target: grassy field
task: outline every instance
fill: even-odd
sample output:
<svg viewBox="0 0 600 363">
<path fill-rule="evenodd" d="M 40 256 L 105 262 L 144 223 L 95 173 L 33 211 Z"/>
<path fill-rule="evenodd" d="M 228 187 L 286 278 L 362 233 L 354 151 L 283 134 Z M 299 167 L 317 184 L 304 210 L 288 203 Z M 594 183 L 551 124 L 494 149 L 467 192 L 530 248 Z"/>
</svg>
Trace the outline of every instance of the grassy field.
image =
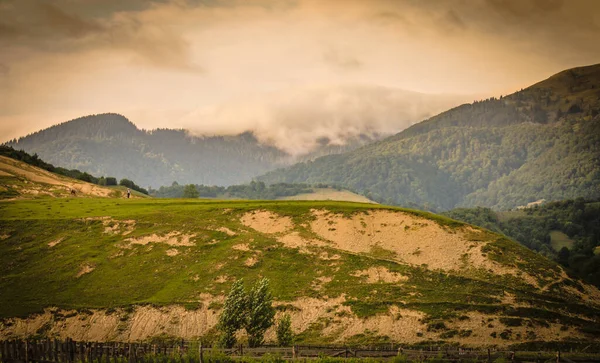
<svg viewBox="0 0 600 363">
<path fill-rule="evenodd" d="M 200 308 L 203 295 L 218 296 L 226 294 L 233 280 L 243 277 L 249 284 L 261 277 L 269 277 L 275 299 L 282 305 L 302 298 L 327 299 L 343 296 L 342 305 L 349 308 L 352 315 L 362 319 L 388 313 L 393 306 L 424 314 L 420 323 L 442 337 L 451 338 L 469 334 L 468 330 L 452 327 L 453 323 L 460 324 L 472 314 L 513 319 L 496 326 L 499 335 L 506 323 L 520 326 L 555 323 L 579 329 L 600 318 L 600 310 L 571 295 L 570 289 L 584 289 L 579 282 L 559 279 L 560 270 L 554 263 L 506 238 L 491 232 L 472 230 L 462 223 L 430 213 L 371 204 L 328 201 L 240 201 L 165 199 L 48 198 L 43 199 L 0 202 L 0 318 L 29 316 L 51 306 L 67 309 L 115 309 L 136 305 L 169 306 L 175 304 L 191 309 Z M 459 271 L 436 270 L 424 265 L 400 263 L 391 251 L 373 248 L 370 252 L 358 253 L 326 245 L 306 246 L 306 251 L 281 245 L 276 235 L 261 233 L 241 223 L 241 218 L 249 211 L 266 210 L 291 220 L 295 233 L 307 239 L 320 238 L 308 227 L 315 218 L 314 209 L 324 209 L 348 219 L 378 210 L 390 210 L 433 221 L 451 236 L 457 233 L 464 234 L 474 246 L 483 242 L 484 256 L 500 266 L 516 268 L 537 280 L 539 288 L 526 283 L 519 276 L 503 275 L 467 266 Z M 323 332 L 348 314 L 336 305 L 331 317 L 312 324 L 300 333 L 299 341 L 316 344 L 323 342 Z M 379 269 L 406 279 L 408 283 L 370 282 L 355 272 Z M 357 342 L 386 342 L 391 338 L 369 330 L 354 337 Z M 173 243 L 138 244 L 130 242 L 145 238 L 164 239 L 174 235 Z M 507 293 L 515 300 L 506 302 Z M 318 258 L 324 254 L 336 259 Z M 252 265 L 244 262 L 253 259 L 257 260 Z"/>
<path fill-rule="evenodd" d="M 351 192 L 347 190 L 337 190 L 333 188 L 314 188 L 313 193 L 308 193 L 300 194 L 293 196 L 277 198 L 283 200 L 322 200 L 343 201 L 365 203 L 376 203 L 361 195 Z"/>
</svg>

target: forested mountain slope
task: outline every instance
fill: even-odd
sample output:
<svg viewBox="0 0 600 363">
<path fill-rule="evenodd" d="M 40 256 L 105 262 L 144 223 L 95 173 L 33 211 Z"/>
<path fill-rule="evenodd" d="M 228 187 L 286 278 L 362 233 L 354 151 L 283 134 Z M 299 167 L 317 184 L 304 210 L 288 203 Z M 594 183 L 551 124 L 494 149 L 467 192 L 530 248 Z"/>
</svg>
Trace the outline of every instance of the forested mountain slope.
<svg viewBox="0 0 600 363">
<path fill-rule="evenodd" d="M 564 71 L 544 81 L 505 97 L 494 98 L 460 106 L 411 127 L 396 135 L 345 154 L 329 156 L 269 173 L 257 179 L 269 183 L 281 182 L 294 183 L 330 183 L 344 186 L 361 192 L 374 201 L 409 206 L 419 205 L 429 209 L 443 210 L 461 206 L 483 206 L 501 209 L 507 209 L 543 198 L 548 200 L 571 199 L 579 197 L 594 199 L 600 196 L 600 64 Z"/>
<path fill-rule="evenodd" d="M 46 161 L 62 167 L 76 169 L 96 175 L 107 175 L 134 180 L 145 187 L 168 185 L 175 181 L 185 184 L 190 183 L 212 185 L 231 185 L 250 181 L 253 177 L 282 166 L 291 164 L 295 158 L 285 152 L 274 147 L 261 144 L 251 132 L 230 136 L 195 137 L 188 134 L 185 130 L 159 129 L 150 131 L 140 130 L 124 116 L 116 114 L 102 114 L 83 117 L 60 124 L 7 143 L 15 149 L 37 154 Z M 348 151 L 372 141 L 371 137 L 362 136 L 348 140 L 347 145 L 330 145 L 326 143 L 302 158 L 308 159 L 323 155 Z"/>
</svg>

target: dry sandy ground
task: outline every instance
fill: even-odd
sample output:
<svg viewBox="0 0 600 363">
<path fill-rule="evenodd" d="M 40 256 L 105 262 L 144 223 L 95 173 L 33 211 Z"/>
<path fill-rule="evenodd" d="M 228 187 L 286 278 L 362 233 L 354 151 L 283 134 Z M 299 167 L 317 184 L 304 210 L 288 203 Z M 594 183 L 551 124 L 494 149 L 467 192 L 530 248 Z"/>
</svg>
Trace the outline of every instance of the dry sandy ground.
<svg viewBox="0 0 600 363">
<path fill-rule="evenodd" d="M 427 265 L 429 269 L 436 269 L 448 271 L 457 271 L 474 267 L 481 268 L 497 274 L 508 274 L 520 277 L 530 284 L 537 286 L 537 280 L 533 277 L 522 273 L 515 268 L 503 266 L 485 257 L 481 250 L 486 242 L 473 242 L 466 237 L 465 233 L 482 233 L 469 227 L 463 231 L 451 231 L 430 220 L 401 212 L 381 210 L 376 210 L 354 215 L 350 218 L 323 210 L 312 210 L 316 218 L 311 223 L 311 230 L 321 238 L 332 243 L 334 248 L 354 253 L 371 253 L 377 251 L 383 251 L 390 256 L 391 260 L 416 266 Z"/>
<path fill-rule="evenodd" d="M 366 278 L 367 283 L 378 283 L 382 282 L 387 283 L 396 283 L 408 281 L 408 277 L 395 272 L 390 272 L 387 268 L 379 266 L 380 267 L 371 267 L 366 270 L 357 271 L 351 275 Z"/>
<path fill-rule="evenodd" d="M 0 156 L 0 171 L 16 176 L 22 177 L 31 182 L 45 184 L 55 186 L 63 189 L 68 193 L 72 188 L 83 194 L 103 197 L 107 197 L 114 191 L 108 188 L 105 188 L 92 184 L 60 176 L 47 171 L 16 160 L 2 156 Z M 23 191 L 26 194 L 37 194 L 33 186 Z"/>
<path fill-rule="evenodd" d="M 449 271 L 459 271 L 475 268 L 501 275 L 512 275 L 535 287 L 540 287 L 536 278 L 514 267 L 502 265 L 487 258 L 481 250 L 487 242 L 475 242 L 466 236 L 484 232 L 468 227 L 458 230 L 450 230 L 441 226 L 434 221 L 403 212 L 384 210 L 374 210 L 356 214 L 350 217 L 323 210 L 311 210 L 315 218 L 310 223 L 310 229 L 319 238 L 304 238 L 297 231 L 293 231 L 294 226 L 290 217 L 278 215 L 270 211 L 260 210 L 244 214 L 241 219 L 242 224 L 262 233 L 272 235 L 286 247 L 298 249 L 302 253 L 311 253 L 310 246 L 325 246 L 348 252 L 365 254 L 376 253 L 387 255 L 390 260 L 415 266 L 426 265 L 429 269 Z"/>
<path fill-rule="evenodd" d="M 200 297 L 201 307 L 196 310 L 187 310 L 179 306 L 154 307 L 148 306 L 138 306 L 131 314 L 119 309 L 109 314 L 106 310 L 92 310 L 91 314 L 48 309 L 43 313 L 24 319 L 8 319 L 0 323 L 0 339 L 10 339 L 33 334 L 45 325 L 50 325 L 49 334 L 63 339 L 68 337 L 76 340 L 97 341 L 140 341 L 162 334 L 166 334 L 191 340 L 205 334 L 216 325 L 220 311 L 207 308 L 211 302 L 223 302 L 224 296 L 213 297 L 205 294 Z M 292 329 L 296 334 L 318 325 L 325 343 L 341 343 L 353 336 L 368 331 L 372 334 L 390 337 L 393 341 L 414 343 L 429 339 L 438 340 L 440 332 L 428 332 L 427 327 L 423 320 L 425 316 L 422 312 L 391 306 L 386 313 L 363 319 L 356 317 L 348 306 L 343 305 L 345 296 L 327 299 L 303 298 L 290 302 L 274 304 L 294 307 L 277 313 L 276 318 L 288 313 L 292 319 Z M 463 320 L 445 321 L 449 329 L 471 331 L 471 335 L 466 337 L 457 336 L 447 339 L 469 346 L 480 346 L 482 342 L 502 346 L 512 344 L 516 342 L 539 339 L 548 340 L 583 337 L 581 333 L 573 329 L 561 330 L 561 324 L 551 324 L 548 328 L 536 326 L 506 327 L 498 321 L 498 316 L 469 312 Z M 511 336 L 509 340 L 500 339 L 499 334 L 507 329 L 511 329 Z M 274 327 L 265 334 L 267 341 L 275 341 Z M 495 340 L 489 336 L 494 332 L 499 336 Z M 70 317 L 61 319 L 57 313 Z M 531 338 L 532 331 L 535 335 L 535 339 Z"/>
<path fill-rule="evenodd" d="M 270 234 L 283 233 L 293 228 L 293 223 L 290 217 L 278 215 L 270 211 L 264 210 L 257 210 L 255 211 L 249 212 L 243 215 L 241 219 L 242 224 L 253 229 L 266 234 Z"/>
</svg>

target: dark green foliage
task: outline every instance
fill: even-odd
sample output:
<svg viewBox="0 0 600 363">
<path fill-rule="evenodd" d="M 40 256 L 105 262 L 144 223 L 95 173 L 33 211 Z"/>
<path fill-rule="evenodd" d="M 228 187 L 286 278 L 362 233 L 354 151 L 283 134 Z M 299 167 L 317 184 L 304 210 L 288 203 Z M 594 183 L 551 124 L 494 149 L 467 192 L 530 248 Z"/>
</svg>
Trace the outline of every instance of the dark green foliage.
<svg viewBox="0 0 600 363">
<path fill-rule="evenodd" d="M 224 304 L 223 309 L 219 317 L 218 326 L 222 333 L 220 342 L 223 347 L 230 348 L 234 346 L 236 341 L 235 332 L 245 326 L 246 318 L 246 314 L 248 306 L 248 296 L 244 289 L 242 278 L 234 282 Z"/>
<path fill-rule="evenodd" d="M 114 177 L 106 177 L 106 185 L 109 186 L 116 186 L 117 184 L 117 179 Z"/>
<path fill-rule="evenodd" d="M 192 185 L 182 186 L 175 182 L 169 187 L 162 186 L 157 190 L 151 190 L 151 195 L 155 197 L 164 198 L 178 198 L 185 197 L 185 189 L 189 188 L 188 192 L 193 193 L 191 188 L 194 188 L 199 195 L 196 197 L 211 198 L 246 199 L 265 200 L 272 200 L 281 197 L 292 196 L 304 193 L 310 193 L 313 191 L 312 186 L 305 184 L 297 184 L 279 183 L 267 186 L 262 182 L 254 182 L 244 185 L 234 185 L 227 187 L 196 185 Z M 316 187 L 331 187 L 327 185 L 320 185 Z"/>
<path fill-rule="evenodd" d="M 148 194 L 148 191 L 145 189 L 139 186 L 132 181 L 128 179 L 121 179 L 119 183 L 119 185 L 124 186 L 129 188 L 140 192 L 144 194 Z"/>
<path fill-rule="evenodd" d="M 265 331 L 272 326 L 274 321 L 275 310 L 272 305 L 273 298 L 269 289 L 269 279 L 263 278 L 256 283 L 248 295 L 247 319 L 245 322 L 245 329 L 248 334 L 248 342 L 250 347 L 257 347 L 263 344 Z"/>
<path fill-rule="evenodd" d="M 276 330 L 277 340 L 279 346 L 285 347 L 290 346 L 293 342 L 293 332 L 291 326 L 291 318 L 289 314 L 284 314 L 278 322 Z"/>
<path fill-rule="evenodd" d="M 257 179 L 269 183 L 285 182 L 290 183 L 335 183 L 363 193 L 373 200 L 384 203 L 411 207 L 418 206 L 431 210 L 446 210 L 461 206 L 483 206 L 499 209 L 511 208 L 541 199 L 600 198 L 600 117 L 592 112 L 600 107 L 600 87 L 593 87 L 600 83 L 600 64 L 561 73 L 529 88 L 501 99 L 491 99 L 457 107 L 411 127 L 392 137 L 345 154 L 329 156 L 269 173 Z M 562 100 L 577 104 L 569 107 Z"/>
<path fill-rule="evenodd" d="M 197 198 L 199 197 L 199 193 L 193 184 L 189 184 L 184 187 L 183 196 L 183 198 Z"/>
<path fill-rule="evenodd" d="M 262 345 L 264 341 L 264 334 L 268 328 L 273 325 L 275 310 L 272 305 L 273 299 L 269 287 L 269 281 L 265 278 L 261 278 L 253 287 L 248 294 L 244 289 L 242 278 L 234 282 L 223 307 L 219 320 L 218 326 L 222 333 L 220 341 L 221 345 L 228 348 L 232 347 L 236 341 L 235 334 L 237 330 L 244 328 L 248 335 L 248 342 L 250 347 L 256 347 Z"/>
</svg>

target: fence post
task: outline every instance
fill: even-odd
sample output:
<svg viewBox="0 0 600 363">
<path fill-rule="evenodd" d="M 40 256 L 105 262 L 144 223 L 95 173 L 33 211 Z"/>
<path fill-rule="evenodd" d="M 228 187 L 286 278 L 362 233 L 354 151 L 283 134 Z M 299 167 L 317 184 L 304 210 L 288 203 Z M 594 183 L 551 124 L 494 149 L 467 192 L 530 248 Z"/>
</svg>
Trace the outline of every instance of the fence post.
<svg viewBox="0 0 600 363">
<path fill-rule="evenodd" d="M 561 355 L 560 351 L 561 350 L 557 351 L 556 356 L 556 362 L 559 363 L 561 359 Z"/>
<path fill-rule="evenodd" d="M 202 341 L 200 341 L 199 348 L 199 357 L 200 363 L 204 363 L 203 358 L 203 348 Z"/>
<path fill-rule="evenodd" d="M 487 350 L 488 362 L 491 362 L 491 350 L 489 347 Z"/>
</svg>

